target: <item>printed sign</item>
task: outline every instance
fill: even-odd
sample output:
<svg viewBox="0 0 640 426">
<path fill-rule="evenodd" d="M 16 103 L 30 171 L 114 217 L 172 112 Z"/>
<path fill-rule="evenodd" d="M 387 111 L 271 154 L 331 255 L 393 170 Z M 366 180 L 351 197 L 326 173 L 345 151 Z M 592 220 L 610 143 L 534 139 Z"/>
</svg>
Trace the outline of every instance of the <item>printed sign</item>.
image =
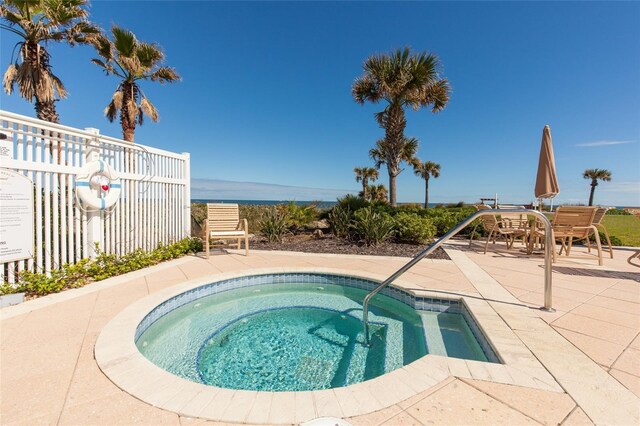
<svg viewBox="0 0 640 426">
<path fill-rule="evenodd" d="M 8 131 L 0 128 L 0 159 L 4 158 L 13 159 L 14 151 L 13 142 L 13 138 L 12 133 Z"/>
<path fill-rule="evenodd" d="M 7 169 L 0 169 L 0 263 L 8 262 L 31 258 L 33 253 L 34 239 L 34 203 L 33 184 L 30 179 L 23 175 Z"/>
</svg>

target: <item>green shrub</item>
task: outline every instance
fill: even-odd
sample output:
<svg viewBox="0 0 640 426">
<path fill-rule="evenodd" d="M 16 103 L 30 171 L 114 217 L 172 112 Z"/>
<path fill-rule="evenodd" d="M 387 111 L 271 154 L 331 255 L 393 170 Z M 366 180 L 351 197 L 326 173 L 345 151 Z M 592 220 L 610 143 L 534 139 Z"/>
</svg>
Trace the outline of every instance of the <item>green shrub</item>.
<svg viewBox="0 0 640 426">
<path fill-rule="evenodd" d="M 44 295 L 64 290 L 83 286 L 92 281 L 98 281 L 159 263 L 163 261 L 179 257 L 185 254 L 202 250 L 202 241 L 196 238 L 186 238 L 175 243 L 166 245 L 159 245 L 156 249 L 149 252 L 138 249 L 130 253 L 120 256 L 113 254 L 107 254 L 98 250 L 98 256 L 94 259 L 83 259 L 74 264 L 64 264 L 60 269 L 52 271 L 50 275 L 28 271 L 22 271 L 18 277 L 18 283 L 15 287 L 4 285 L 0 288 L 0 294 L 23 291 L 30 295 Z"/>
<path fill-rule="evenodd" d="M 239 213 L 240 219 L 246 219 L 248 223 L 248 233 L 255 233 L 259 232 L 260 228 L 260 223 L 262 218 L 266 212 L 273 208 L 273 206 L 261 205 L 244 205 L 240 204 L 239 207 Z"/>
<path fill-rule="evenodd" d="M 340 205 L 335 205 L 328 213 L 327 220 L 332 232 L 336 237 L 343 238 L 349 238 L 351 232 L 353 217 L 353 213 L 348 207 L 344 207 Z"/>
<path fill-rule="evenodd" d="M 426 243 L 431 241 L 435 235 L 436 229 L 431 219 L 414 214 L 402 212 L 397 214 L 393 219 L 395 221 L 396 231 L 396 237 L 400 242 L 413 243 Z"/>
<path fill-rule="evenodd" d="M 615 209 L 611 209 L 607 211 L 606 215 L 631 215 L 633 214 L 624 209 L 620 209 L 616 208 Z"/>
<path fill-rule="evenodd" d="M 435 226 L 437 235 L 441 236 L 445 234 L 455 226 L 459 222 L 458 215 L 453 212 L 444 211 L 440 214 L 434 215 L 432 219 Z"/>
<path fill-rule="evenodd" d="M 358 240 L 367 245 L 376 245 L 389 239 L 394 235 L 395 224 L 391 216 L 385 213 L 376 212 L 372 207 L 367 207 L 359 210 L 354 213 L 354 224 L 353 229 Z"/>
<path fill-rule="evenodd" d="M 288 219 L 286 214 L 275 207 L 272 207 L 264 212 L 259 224 L 261 233 L 271 242 L 280 242 L 284 236 L 288 231 Z"/>
<path fill-rule="evenodd" d="M 281 210 L 285 213 L 287 220 L 289 226 L 296 229 L 307 225 L 318 218 L 318 211 L 315 205 L 298 205 L 291 200 L 287 205 L 279 206 Z"/>
<path fill-rule="evenodd" d="M 609 235 L 610 241 L 612 246 L 624 246 L 624 245 L 621 239 L 616 236 L 612 235 Z M 605 236 L 604 232 L 599 231 L 599 236 L 601 243 L 603 246 L 607 244 L 606 236 Z M 589 238 L 591 242 L 595 244 L 595 236 L 592 234 L 590 234 Z"/>
<path fill-rule="evenodd" d="M 417 203 L 404 203 L 400 205 L 399 204 L 398 209 L 403 209 L 416 210 L 423 209 L 423 204 Z"/>
<path fill-rule="evenodd" d="M 348 208 L 350 211 L 355 212 L 362 208 L 368 207 L 371 204 L 364 199 L 351 194 L 349 194 L 341 198 L 338 199 L 338 205 L 343 208 Z"/>
</svg>

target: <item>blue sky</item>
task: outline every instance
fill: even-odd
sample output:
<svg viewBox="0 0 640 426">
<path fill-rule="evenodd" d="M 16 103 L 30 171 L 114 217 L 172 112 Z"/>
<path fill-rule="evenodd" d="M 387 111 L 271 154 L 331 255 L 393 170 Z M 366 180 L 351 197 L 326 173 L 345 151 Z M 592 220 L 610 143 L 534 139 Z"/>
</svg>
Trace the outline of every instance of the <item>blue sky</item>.
<svg viewBox="0 0 640 426">
<path fill-rule="evenodd" d="M 631 2 L 373 2 L 322 2 L 92 1 L 90 18 L 107 29 L 113 23 L 131 29 L 141 40 L 159 43 L 183 80 L 171 86 L 143 82 L 143 90 L 160 112 L 160 123 L 147 122 L 136 130 L 136 142 L 174 151 L 191 153 L 194 198 L 333 199 L 339 195 L 360 190 L 353 173 L 354 166 L 372 165 L 367 152 L 383 134 L 372 117 L 384 104 L 360 106 L 351 98 L 351 86 L 367 56 L 406 46 L 438 54 L 453 88 L 450 103 L 444 111 L 435 115 L 426 110 L 408 112 L 406 134 L 420 139 L 419 158 L 442 164 L 441 178 L 430 182 L 430 201 L 437 202 L 477 201 L 497 192 L 503 202 L 531 203 L 543 125 L 551 125 L 560 187 L 559 203 L 587 203 L 589 186 L 581 173 L 587 168 L 611 169 L 613 181 L 597 186 L 595 203 L 611 205 L 640 205 L 640 3 Z M 100 128 L 103 135 L 120 136 L 119 123 L 109 124 L 102 113 L 117 83 L 88 61 L 95 56 L 89 47 L 51 46 L 53 71 L 64 81 L 71 95 L 57 104 L 63 125 Z M 407 169 L 398 177 L 398 201 L 419 203 L 424 197 L 424 182 Z M 0 95 L 2 109 L 34 117 L 33 107 L 18 96 Z M 0 64 L 4 73 L 16 38 L 9 32 L 2 32 Z M 378 183 L 389 184 L 384 166 Z"/>
</svg>

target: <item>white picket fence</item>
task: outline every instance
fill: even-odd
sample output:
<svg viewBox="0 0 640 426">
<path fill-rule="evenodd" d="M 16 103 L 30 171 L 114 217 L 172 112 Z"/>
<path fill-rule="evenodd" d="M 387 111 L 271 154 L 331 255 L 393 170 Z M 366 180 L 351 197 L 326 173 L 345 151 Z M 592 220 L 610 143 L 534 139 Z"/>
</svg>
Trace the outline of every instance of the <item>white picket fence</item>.
<svg viewBox="0 0 640 426">
<path fill-rule="evenodd" d="M 35 201 L 33 255 L 26 260 L 0 264 L 0 280 L 13 283 L 18 272 L 28 270 L 48 273 L 66 263 L 74 263 L 84 258 L 95 256 L 94 242 L 98 242 L 100 250 L 110 254 L 125 254 L 137 249 L 152 250 L 161 243 L 167 244 L 190 235 L 190 157 L 188 153 L 178 154 L 101 135 L 96 129 L 80 130 L 35 119 L 0 110 L 0 132 L 7 136 L 12 146 L 13 154 L 9 157 L 0 157 L 0 167 L 12 170 L 28 177 L 34 184 Z M 121 191 L 119 200 L 112 209 L 99 212 L 87 212 L 76 199 L 74 187 L 76 175 L 89 157 L 91 151 L 98 152 L 99 159 L 111 165 L 121 179 Z M 90 232 L 98 222 L 100 232 Z"/>
</svg>

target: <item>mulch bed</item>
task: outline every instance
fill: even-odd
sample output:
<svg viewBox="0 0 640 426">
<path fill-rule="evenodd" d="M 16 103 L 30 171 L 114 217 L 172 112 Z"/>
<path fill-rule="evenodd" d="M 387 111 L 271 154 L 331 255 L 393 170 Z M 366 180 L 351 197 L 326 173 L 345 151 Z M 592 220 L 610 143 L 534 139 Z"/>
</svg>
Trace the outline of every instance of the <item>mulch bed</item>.
<svg viewBox="0 0 640 426">
<path fill-rule="evenodd" d="M 270 242 L 259 236 L 254 237 L 250 242 L 250 249 L 267 250 L 292 251 L 310 253 L 324 253 L 358 255 L 413 257 L 427 247 L 427 245 L 422 245 L 395 243 L 385 243 L 375 246 L 366 246 L 361 244 L 353 243 L 343 239 L 337 238 L 330 234 L 325 235 L 321 238 L 316 238 L 312 235 L 306 234 L 300 235 L 292 235 L 285 237 L 282 243 L 274 242 Z M 438 248 L 426 258 L 433 259 L 450 259 L 444 250 Z"/>
</svg>

